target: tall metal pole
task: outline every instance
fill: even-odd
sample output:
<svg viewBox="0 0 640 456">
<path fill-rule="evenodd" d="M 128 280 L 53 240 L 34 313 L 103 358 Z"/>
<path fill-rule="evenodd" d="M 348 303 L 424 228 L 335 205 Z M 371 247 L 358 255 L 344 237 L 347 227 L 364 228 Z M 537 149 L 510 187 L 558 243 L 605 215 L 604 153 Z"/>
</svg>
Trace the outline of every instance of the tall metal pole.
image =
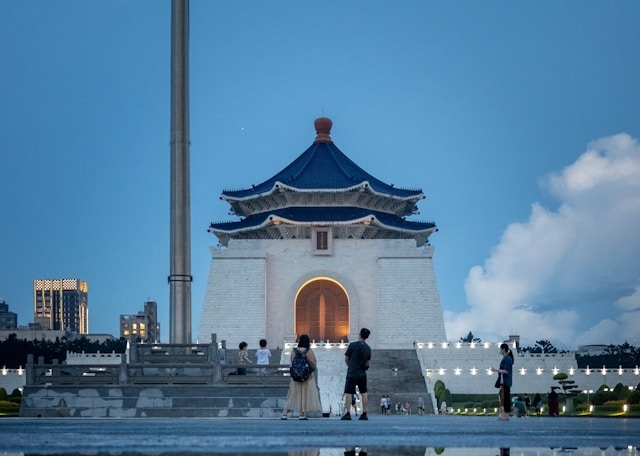
<svg viewBox="0 0 640 456">
<path fill-rule="evenodd" d="M 171 183 L 170 208 L 170 274 L 168 280 L 170 287 L 170 343 L 191 344 L 191 284 L 190 205 L 189 115 L 188 63 L 189 35 L 189 0 L 172 0 L 171 61 L 171 135 L 170 143 L 171 153 L 170 181 Z"/>
</svg>

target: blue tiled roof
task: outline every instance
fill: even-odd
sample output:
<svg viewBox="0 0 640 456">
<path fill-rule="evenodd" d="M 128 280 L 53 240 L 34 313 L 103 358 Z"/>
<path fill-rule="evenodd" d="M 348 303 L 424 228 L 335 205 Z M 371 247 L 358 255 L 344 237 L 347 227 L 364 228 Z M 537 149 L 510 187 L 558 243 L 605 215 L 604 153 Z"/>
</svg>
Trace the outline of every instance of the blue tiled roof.
<svg viewBox="0 0 640 456">
<path fill-rule="evenodd" d="M 343 191 L 353 188 L 361 187 L 366 182 L 375 193 L 394 197 L 418 200 L 424 197 L 422 191 L 418 189 L 412 190 L 396 188 L 381 181 L 366 172 L 352 161 L 331 142 L 316 142 L 284 169 L 269 179 L 249 189 L 231 191 L 226 189 L 222 195 L 223 199 L 241 199 L 250 198 L 269 193 L 275 190 L 277 183 L 299 190 L 330 190 Z"/>
<path fill-rule="evenodd" d="M 347 207 L 290 207 L 251 215 L 241 221 L 214 223 L 210 224 L 210 231 L 216 231 L 229 233 L 254 229 L 258 229 L 268 224 L 272 218 L 280 218 L 300 223 L 319 223 L 328 222 L 343 223 L 352 221 L 356 222 L 366 218 L 374 218 L 383 226 L 392 229 L 417 233 L 429 230 L 436 230 L 435 222 L 421 222 L 407 221 L 400 217 L 387 213 L 363 208 Z"/>
</svg>

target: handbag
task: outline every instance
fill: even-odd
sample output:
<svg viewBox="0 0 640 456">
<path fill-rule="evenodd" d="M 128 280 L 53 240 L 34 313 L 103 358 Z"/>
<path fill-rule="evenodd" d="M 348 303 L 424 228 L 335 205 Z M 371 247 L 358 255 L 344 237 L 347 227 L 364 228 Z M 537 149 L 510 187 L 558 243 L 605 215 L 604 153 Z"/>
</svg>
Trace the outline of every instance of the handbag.
<svg viewBox="0 0 640 456">
<path fill-rule="evenodd" d="M 498 374 L 498 376 L 495 383 L 495 388 L 501 388 L 502 384 L 501 378 L 501 374 Z"/>
</svg>

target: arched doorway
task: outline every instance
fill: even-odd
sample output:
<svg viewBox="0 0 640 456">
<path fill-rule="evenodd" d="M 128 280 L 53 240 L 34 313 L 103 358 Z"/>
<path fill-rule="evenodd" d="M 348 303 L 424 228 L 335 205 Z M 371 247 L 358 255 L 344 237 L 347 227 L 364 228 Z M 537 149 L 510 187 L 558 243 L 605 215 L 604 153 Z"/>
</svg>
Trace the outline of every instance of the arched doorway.
<svg viewBox="0 0 640 456">
<path fill-rule="evenodd" d="M 296 297 L 295 310 L 295 326 L 297 335 L 308 334 L 311 340 L 338 342 L 342 340 L 346 341 L 349 331 L 349 302 L 347 294 L 341 285 L 335 281 L 323 278 L 310 281 L 303 285 Z"/>
</svg>

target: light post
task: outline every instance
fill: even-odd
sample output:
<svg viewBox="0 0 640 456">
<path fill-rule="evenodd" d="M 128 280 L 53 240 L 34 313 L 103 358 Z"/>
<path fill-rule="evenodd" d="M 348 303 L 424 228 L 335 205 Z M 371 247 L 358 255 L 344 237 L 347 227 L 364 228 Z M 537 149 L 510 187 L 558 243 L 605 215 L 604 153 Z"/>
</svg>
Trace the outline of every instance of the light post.
<svg viewBox="0 0 640 456">
<path fill-rule="evenodd" d="M 590 394 L 594 393 L 593 392 L 593 390 L 583 390 L 583 393 L 586 394 L 587 394 L 587 402 L 590 403 Z"/>
</svg>

